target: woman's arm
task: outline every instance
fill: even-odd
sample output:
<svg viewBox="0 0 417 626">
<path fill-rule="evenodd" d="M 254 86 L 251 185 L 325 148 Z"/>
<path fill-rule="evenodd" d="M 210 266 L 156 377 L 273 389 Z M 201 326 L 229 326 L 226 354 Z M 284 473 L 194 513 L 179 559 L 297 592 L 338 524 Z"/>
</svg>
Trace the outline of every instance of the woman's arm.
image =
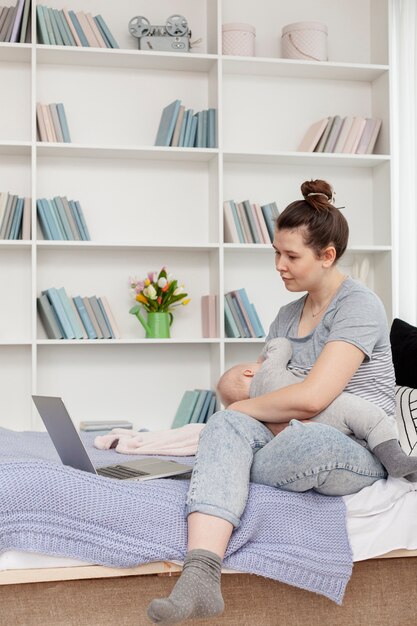
<svg viewBox="0 0 417 626">
<path fill-rule="evenodd" d="M 236 402 L 229 406 L 228 409 L 238 411 L 264 422 L 287 422 L 292 419 L 308 419 L 318 414 L 332 402 L 344 389 L 361 364 L 364 358 L 364 353 L 354 345 L 343 341 L 332 341 L 326 344 L 316 362 L 307 377 L 301 382 L 258 397 Z"/>
</svg>

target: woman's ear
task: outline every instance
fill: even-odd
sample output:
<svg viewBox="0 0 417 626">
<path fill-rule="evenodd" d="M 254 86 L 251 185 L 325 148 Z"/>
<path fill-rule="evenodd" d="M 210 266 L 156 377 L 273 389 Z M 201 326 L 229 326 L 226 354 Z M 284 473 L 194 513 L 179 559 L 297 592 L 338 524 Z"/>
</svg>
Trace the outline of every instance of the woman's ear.
<svg viewBox="0 0 417 626">
<path fill-rule="evenodd" d="M 336 251 L 334 246 L 331 245 L 329 246 L 323 250 L 321 258 L 323 262 L 324 267 L 329 267 L 335 262 L 336 256 Z"/>
</svg>

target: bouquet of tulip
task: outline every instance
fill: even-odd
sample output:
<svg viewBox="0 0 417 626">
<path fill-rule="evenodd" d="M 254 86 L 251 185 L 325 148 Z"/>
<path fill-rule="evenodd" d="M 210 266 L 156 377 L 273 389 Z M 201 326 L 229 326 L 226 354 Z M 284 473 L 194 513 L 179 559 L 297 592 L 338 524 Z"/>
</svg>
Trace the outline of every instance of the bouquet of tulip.
<svg viewBox="0 0 417 626">
<path fill-rule="evenodd" d="M 190 298 L 188 298 L 183 285 L 178 286 L 178 281 L 172 277 L 172 275 L 167 273 L 167 268 L 164 266 L 158 273 L 150 271 L 144 280 L 130 279 L 130 285 L 133 297 L 140 304 L 133 307 L 129 312 L 135 315 L 141 304 L 148 313 L 157 312 L 170 312 L 174 308 L 181 305 L 186 305 L 190 302 Z"/>
</svg>

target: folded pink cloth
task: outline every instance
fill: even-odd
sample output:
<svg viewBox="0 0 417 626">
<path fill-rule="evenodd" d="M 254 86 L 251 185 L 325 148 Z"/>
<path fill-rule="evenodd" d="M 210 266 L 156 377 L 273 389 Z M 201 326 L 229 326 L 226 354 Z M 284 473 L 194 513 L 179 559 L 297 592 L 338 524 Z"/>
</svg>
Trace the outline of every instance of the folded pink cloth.
<svg viewBox="0 0 417 626">
<path fill-rule="evenodd" d="M 114 448 L 117 452 L 125 454 L 151 454 L 183 456 L 188 456 L 195 455 L 197 450 L 200 433 L 205 424 L 188 424 L 179 428 L 159 431 L 143 432 L 137 432 L 125 429 L 114 428 L 109 434 L 97 436 L 94 441 L 94 446 L 99 449 L 107 449 Z"/>
</svg>

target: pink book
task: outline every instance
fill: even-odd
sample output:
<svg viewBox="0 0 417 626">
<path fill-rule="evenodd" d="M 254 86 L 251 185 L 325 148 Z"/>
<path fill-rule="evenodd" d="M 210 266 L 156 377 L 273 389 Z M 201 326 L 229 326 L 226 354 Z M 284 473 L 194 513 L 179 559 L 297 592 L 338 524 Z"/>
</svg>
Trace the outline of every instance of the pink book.
<svg viewBox="0 0 417 626">
<path fill-rule="evenodd" d="M 108 301 L 106 297 L 105 296 L 101 296 L 101 301 L 103 306 L 105 310 L 110 323 L 114 334 L 116 339 L 120 339 L 121 338 L 121 334 L 118 326 L 116 322 Z"/>
<path fill-rule="evenodd" d="M 245 321 L 251 337 L 255 337 L 257 336 L 253 327 L 250 320 L 249 316 L 243 303 L 240 295 L 238 291 L 232 291 L 232 297 L 236 299 L 237 304 L 238 304 L 243 316 Z"/>
<path fill-rule="evenodd" d="M 31 240 L 31 198 L 25 198 L 24 201 L 23 215 L 22 224 L 22 240 Z"/>
<path fill-rule="evenodd" d="M 46 129 L 47 137 L 48 137 L 47 141 L 52 142 L 56 142 L 56 137 L 51 115 L 50 113 L 49 106 L 47 105 L 42 104 L 41 106 Z"/>
<path fill-rule="evenodd" d="M 353 123 L 354 118 L 349 116 L 344 118 L 343 124 L 338 138 L 336 144 L 334 148 L 334 152 L 342 152 L 348 135 Z"/>
<path fill-rule="evenodd" d="M 375 144 L 382 125 L 382 120 L 378 118 L 379 119 L 374 119 L 375 123 L 373 130 L 370 140 L 369 144 L 366 150 L 366 154 L 372 154 L 374 150 Z"/>
<path fill-rule="evenodd" d="M 225 243 L 240 243 L 240 241 L 232 210 L 229 202 L 225 200 L 223 204 L 224 226 L 224 239 Z"/>
<path fill-rule="evenodd" d="M 350 153 L 355 152 L 353 148 L 357 146 L 357 140 L 362 133 L 366 122 L 365 118 L 359 117 L 355 117 L 350 130 L 347 136 L 344 146 L 342 150 L 343 153 Z"/>
<path fill-rule="evenodd" d="M 48 142 L 48 137 L 42 106 L 39 102 L 36 105 L 36 115 L 40 141 L 44 142 Z"/>
<path fill-rule="evenodd" d="M 91 47 L 101 47 L 98 41 L 96 38 L 85 13 L 81 11 L 75 14 L 85 35 L 90 46 Z"/>
<path fill-rule="evenodd" d="M 271 243 L 268 231 L 266 225 L 264 217 L 262 211 L 260 203 L 253 203 L 252 205 L 256 217 L 259 230 L 262 239 L 262 243 L 269 244 Z"/>
<path fill-rule="evenodd" d="M 297 150 L 301 152 L 313 152 L 326 128 L 330 118 L 325 118 L 316 122 L 310 126 L 305 135 Z"/>
<path fill-rule="evenodd" d="M 212 294 L 201 296 L 202 331 L 203 337 L 206 338 L 215 338 L 218 336 L 217 325 L 217 313 L 216 296 Z"/>
<path fill-rule="evenodd" d="M 107 48 L 106 44 L 97 26 L 91 13 L 86 13 L 86 16 L 92 30 L 98 42 L 99 46 L 103 48 Z"/>
<path fill-rule="evenodd" d="M 82 44 L 72 21 L 69 15 L 67 8 L 63 8 L 63 13 L 68 24 L 70 30 L 75 41 L 77 46 L 82 47 Z"/>
</svg>

